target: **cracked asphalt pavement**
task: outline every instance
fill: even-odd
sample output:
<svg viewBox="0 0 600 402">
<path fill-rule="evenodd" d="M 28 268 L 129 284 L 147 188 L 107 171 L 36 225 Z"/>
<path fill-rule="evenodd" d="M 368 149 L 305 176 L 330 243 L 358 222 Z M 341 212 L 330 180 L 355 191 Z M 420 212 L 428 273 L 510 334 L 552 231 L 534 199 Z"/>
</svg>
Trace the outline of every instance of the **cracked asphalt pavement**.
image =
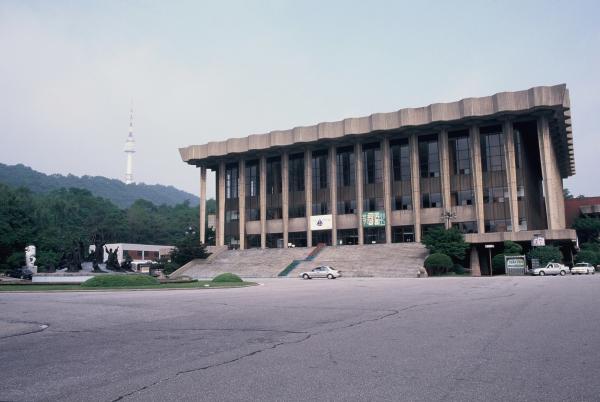
<svg viewBox="0 0 600 402">
<path fill-rule="evenodd" d="M 0 293 L 0 401 L 151 401 L 180 400 L 232 401 L 236 400 L 285 401 L 316 400 L 347 401 L 404 400 L 414 401 L 600 401 L 600 274 L 596 276 L 396 279 L 346 278 L 335 280 L 272 279 L 262 281 L 265 285 L 249 288 L 204 290 L 32 293 Z"/>
</svg>

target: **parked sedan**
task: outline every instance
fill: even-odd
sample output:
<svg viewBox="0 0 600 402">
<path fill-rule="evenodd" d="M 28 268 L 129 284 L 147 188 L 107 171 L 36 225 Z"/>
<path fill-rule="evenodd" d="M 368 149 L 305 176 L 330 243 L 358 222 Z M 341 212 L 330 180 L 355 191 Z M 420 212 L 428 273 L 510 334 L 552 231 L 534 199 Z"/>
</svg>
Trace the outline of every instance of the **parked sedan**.
<svg viewBox="0 0 600 402">
<path fill-rule="evenodd" d="M 559 263 L 550 262 L 544 267 L 540 267 L 532 270 L 532 275 L 537 275 L 541 276 L 550 275 L 557 275 L 564 276 L 570 270 L 565 266 Z"/>
<path fill-rule="evenodd" d="M 595 273 L 595 269 L 593 265 L 583 262 L 585 263 L 580 263 L 574 264 L 576 265 L 571 268 L 571 274 L 580 274 L 578 275 L 585 274 L 593 274 Z"/>
<path fill-rule="evenodd" d="M 302 272 L 299 276 L 304 279 L 321 278 L 335 279 L 341 276 L 341 271 L 336 270 L 329 266 L 320 266 L 315 268 L 310 271 Z"/>
</svg>

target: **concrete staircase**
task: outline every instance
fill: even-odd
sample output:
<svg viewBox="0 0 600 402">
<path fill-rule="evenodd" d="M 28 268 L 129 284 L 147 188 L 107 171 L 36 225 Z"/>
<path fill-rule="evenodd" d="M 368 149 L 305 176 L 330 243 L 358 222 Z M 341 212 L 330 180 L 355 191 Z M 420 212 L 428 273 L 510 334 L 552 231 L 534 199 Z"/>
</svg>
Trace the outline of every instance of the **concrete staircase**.
<svg viewBox="0 0 600 402">
<path fill-rule="evenodd" d="M 206 260 L 194 260 L 174 272 L 170 277 L 175 278 L 185 276 L 197 279 L 211 278 L 225 272 L 230 272 L 246 278 L 259 278 L 283 276 L 296 277 L 300 272 L 312 269 L 320 265 L 328 265 L 343 272 L 343 277 L 416 277 L 428 253 L 424 246 L 418 243 L 397 243 L 395 244 L 377 244 L 373 245 L 276 249 L 227 250 L 227 248 L 214 248 L 210 250 L 212 254 Z"/>
<path fill-rule="evenodd" d="M 392 244 L 382 244 L 326 247 L 317 255 L 313 261 L 302 261 L 293 269 L 293 275 L 309 270 L 321 265 L 327 265 L 341 271 L 343 277 L 416 277 L 427 256 L 428 252 L 421 243 L 394 243 Z"/>
<path fill-rule="evenodd" d="M 233 273 L 246 278 L 275 277 L 287 266 L 294 260 L 303 260 L 314 250 L 314 246 L 309 248 L 268 249 L 230 250 L 224 250 L 206 260 L 194 260 L 179 269 L 169 276 L 172 278 L 186 276 L 197 279 L 212 278 L 222 273 L 228 272 Z"/>
</svg>

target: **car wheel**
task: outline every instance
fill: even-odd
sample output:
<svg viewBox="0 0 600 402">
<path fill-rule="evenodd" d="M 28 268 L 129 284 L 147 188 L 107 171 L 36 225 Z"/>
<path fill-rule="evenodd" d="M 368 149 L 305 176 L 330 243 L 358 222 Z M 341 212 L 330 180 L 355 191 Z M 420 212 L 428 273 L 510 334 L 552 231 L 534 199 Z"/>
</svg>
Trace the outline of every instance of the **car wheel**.
<svg viewBox="0 0 600 402">
<path fill-rule="evenodd" d="M 566 272 L 563 270 L 560 271 L 560 276 L 565 276 Z"/>
<path fill-rule="evenodd" d="M 327 277 L 329 279 L 334 279 L 333 275 L 332 274 L 328 274 Z"/>
<path fill-rule="evenodd" d="M 539 274 L 539 276 L 545 276 L 545 272 L 544 271 L 540 271 Z"/>
<path fill-rule="evenodd" d="M 308 280 L 306 279 L 310 279 L 310 278 L 308 274 L 304 274 L 302 277 L 304 278 L 302 279 Z"/>
</svg>

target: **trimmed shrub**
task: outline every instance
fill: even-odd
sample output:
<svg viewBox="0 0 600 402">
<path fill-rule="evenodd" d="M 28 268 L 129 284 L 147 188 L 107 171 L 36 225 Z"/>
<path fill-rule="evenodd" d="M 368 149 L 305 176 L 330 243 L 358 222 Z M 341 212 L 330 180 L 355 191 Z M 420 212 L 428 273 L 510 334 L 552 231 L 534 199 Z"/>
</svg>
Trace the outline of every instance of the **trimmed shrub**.
<svg viewBox="0 0 600 402">
<path fill-rule="evenodd" d="M 546 245 L 548 246 L 537 247 L 531 250 L 528 255 L 529 259 L 538 259 L 541 266 L 545 266 L 548 262 L 561 262 L 562 258 L 562 254 L 559 248 L 554 246 Z"/>
<path fill-rule="evenodd" d="M 511 256 L 518 255 L 522 255 L 523 253 L 523 247 L 517 243 L 512 241 L 504 241 L 504 254 L 507 255 Z"/>
<path fill-rule="evenodd" d="M 135 274 L 133 275 L 126 274 L 128 275 L 97 275 L 81 284 L 82 287 L 94 287 L 98 288 L 107 287 L 130 287 L 147 286 L 158 285 L 159 281 L 155 278 L 148 275 Z"/>
<path fill-rule="evenodd" d="M 462 265 L 458 264 L 454 264 L 453 269 L 452 267 L 453 272 L 457 274 L 457 275 L 461 275 L 466 273 L 466 270 Z"/>
<path fill-rule="evenodd" d="M 212 279 L 212 282 L 243 282 L 243 280 L 238 276 L 234 274 L 230 273 L 224 273 L 219 275 Z"/>
<path fill-rule="evenodd" d="M 428 274 L 433 275 L 447 272 L 447 271 L 453 267 L 453 263 L 451 258 L 445 254 L 439 253 L 434 253 L 427 257 L 424 263 L 425 267 L 428 271 Z"/>
<path fill-rule="evenodd" d="M 492 259 L 492 263 L 493 273 L 496 274 L 504 274 L 505 272 L 505 254 L 496 254 Z"/>
<path fill-rule="evenodd" d="M 444 254 L 452 258 L 457 261 L 464 259 L 467 250 L 469 249 L 470 245 L 464 241 L 464 235 L 455 228 L 447 229 L 443 227 L 436 227 L 428 230 L 423 236 L 422 242 L 429 251 L 433 254 Z"/>
</svg>

